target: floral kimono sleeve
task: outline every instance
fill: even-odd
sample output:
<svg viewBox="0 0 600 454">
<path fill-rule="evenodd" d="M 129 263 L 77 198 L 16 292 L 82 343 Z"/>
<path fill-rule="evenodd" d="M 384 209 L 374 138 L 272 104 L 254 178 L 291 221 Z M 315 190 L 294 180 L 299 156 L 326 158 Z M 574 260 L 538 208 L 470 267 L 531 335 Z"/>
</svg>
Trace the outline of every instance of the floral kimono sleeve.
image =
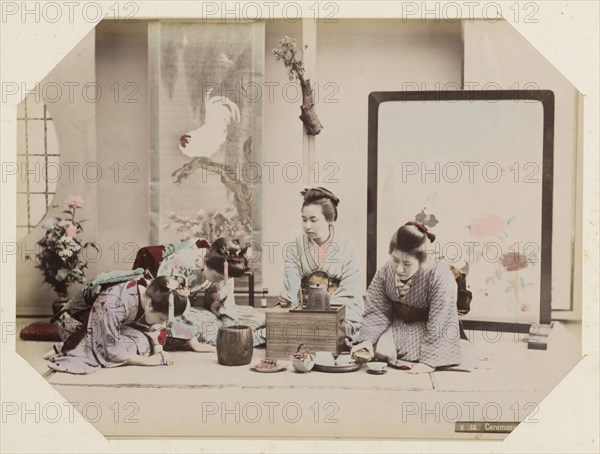
<svg viewBox="0 0 600 454">
<path fill-rule="evenodd" d="M 106 313 L 103 317 L 93 320 L 102 340 L 97 343 L 95 350 L 98 350 L 99 356 L 106 359 L 105 367 L 111 367 L 125 363 L 134 356 L 138 354 L 138 349 L 136 341 L 141 333 L 128 327 L 123 324 L 124 320 L 123 314 L 111 311 Z"/>
</svg>

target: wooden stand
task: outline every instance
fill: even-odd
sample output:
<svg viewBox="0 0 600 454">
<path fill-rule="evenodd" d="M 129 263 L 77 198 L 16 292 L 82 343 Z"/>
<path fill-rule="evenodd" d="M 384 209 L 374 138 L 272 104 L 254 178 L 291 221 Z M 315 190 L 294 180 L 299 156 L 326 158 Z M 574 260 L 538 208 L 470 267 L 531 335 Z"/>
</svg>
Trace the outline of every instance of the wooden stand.
<svg viewBox="0 0 600 454">
<path fill-rule="evenodd" d="M 335 355 L 340 354 L 344 347 L 345 329 L 345 307 L 341 306 L 328 311 L 320 311 L 273 309 L 266 311 L 267 339 L 266 357 L 276 359 L 288 359 L 296 352 L 299 345 L 304 343 L 311 352 L 322 351 L 330 352 Z"/>
<path fill-rule="evenodd" d="M 553 326 L 553 321 L 549 324 L 543 324 L 531 329 L 529 335 L 527 339 L 528 345 L 528 349 L 543 350 L 547 350 L 548 346 L 548 340 L 551 330 Z"/>
</svg>

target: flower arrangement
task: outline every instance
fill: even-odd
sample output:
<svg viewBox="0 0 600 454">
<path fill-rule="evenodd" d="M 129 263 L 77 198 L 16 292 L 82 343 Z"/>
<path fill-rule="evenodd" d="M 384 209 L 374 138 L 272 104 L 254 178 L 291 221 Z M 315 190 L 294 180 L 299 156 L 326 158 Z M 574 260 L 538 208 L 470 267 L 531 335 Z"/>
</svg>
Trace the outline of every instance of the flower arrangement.
<svg viewBox="0 0 600 454">
<path fill-rule="evenodd" d="M 237 212 L 232 208 L 226 208 L 223 213 L 218 210 L 207 212 L 201 208 L 193 217 L 181 216 L 171 212 L 169 218 L 169 222 L 165 227 L 165 231 L 173 227 L 180 236 L 180 241 L 185 241 L 195 238 L 202 238 L 207 239 L 211 243 L 219 237 L 228 236 L 247 241 L 251 238 L 251 227 L 249 221 L 241 218 Z"/>
<path fill-rule="evenodd" d="M 303 97 L 303 104 L 301 107 L 301 113 L 300 118 L 305 125 L 307 134 L 312 135 L 316 135 L 320 133 L 323 127 L 318 118 L 314 108 L 314 103 L 313 92 L 310 86 L 310 80 L 304 78 L 305 69 L 303 64 L 302 57 L 298 55 L 298 50 L 296 44 L 295 39 L 285 35 L 279 42 L 279 46 L 271 51 L 275 56 L 277 61 L 283 61 L 284 66 L 288 71 L 288 75 L 290 82 L 295 79 L 299 80 L 301 86 Z M 305 45 L 304 49 L 309 47 Z"/>
<path fill-rule="evenodd" d="M 44 237 L 36 243 L 42 248 L 36 256 L 38 262 L 36 267 L 42 271 L 46 283 L 51 286 L 58 295 L 62 298 L 66 297 L 68 287 L 73 283 L 85 283 L 85 269 L 88 263 L 81 258 L 82 252 L 87 247 L 99 248 L 92 242 L 82 243 L 78 236 L 83 230 L 81 223 L 86 220 L 76 221 L 75 216 L 76 210 L 83 207 L 84 202 L 81 196 L 71 196 L 65 201 L 66 209 L 62 212 L 68 215 L 63 219 L 59 217 L 47 219 L 43 224 L 45 231 Z"/>
</svg>

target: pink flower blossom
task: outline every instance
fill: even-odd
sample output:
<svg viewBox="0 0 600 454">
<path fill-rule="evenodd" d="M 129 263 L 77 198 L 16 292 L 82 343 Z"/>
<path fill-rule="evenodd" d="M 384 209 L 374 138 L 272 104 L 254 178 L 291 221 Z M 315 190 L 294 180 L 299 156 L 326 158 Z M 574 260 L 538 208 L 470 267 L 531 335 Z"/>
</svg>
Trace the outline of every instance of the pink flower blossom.
<svg viewBox="0 0 600 454">
<path fill-rule="evenodd" d="M 77 228 L 75 225 L 71 224 L 72 225 L 67 226 L 65 230 L 66 235 L 72 238 L 74 238 L 77 234 Z"/>
<path fill-rule="evenodd" d="M 471 227 L 471 235 L 476 238 L 479 238 L 498 235 L 503 231 L 504 227 L 504 222 L 499 216 L 492 214 L 486 214 L 474 221 Z"/>
<path fill-rule="evenodd" d="M 58 224 L 59 227 L 62 227 L 66 229 L 70 226 L 72 225 L 72 221 L 68 220 L 61 220 Z"/>
<path fill-rule="evenodd" d="M 65 204 L 70 207 L 77 208 L 82 208 L 84 202 L 82 197 L 80 196 L 70 196 L 69 198 L 65 200 Z"/>
</svg>

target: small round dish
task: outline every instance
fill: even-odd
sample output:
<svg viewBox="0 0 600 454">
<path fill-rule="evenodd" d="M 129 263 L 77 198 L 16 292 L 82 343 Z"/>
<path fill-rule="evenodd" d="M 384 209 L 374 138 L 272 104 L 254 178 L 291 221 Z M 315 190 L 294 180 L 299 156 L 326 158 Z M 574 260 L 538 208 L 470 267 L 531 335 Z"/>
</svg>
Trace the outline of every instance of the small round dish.
<svg viewBox="0 0 600 454">
<path fill-rule="evenodd" d="M 366 372 L 373 375 L 383 375 L 387 373 L 387 370 L 375 370 L 367 369 L 367 371 Z"/>
<path fill-rule="evenodd" d="M 276 368 L 270 369 L 257 368 L 256 365 L 254 365 L 250 367 L 250 369 L 256 372 L 265 373 L 274 373 L 283 371 L 287 369 L 287 365 L 282 365 Z"/>
</svg>

